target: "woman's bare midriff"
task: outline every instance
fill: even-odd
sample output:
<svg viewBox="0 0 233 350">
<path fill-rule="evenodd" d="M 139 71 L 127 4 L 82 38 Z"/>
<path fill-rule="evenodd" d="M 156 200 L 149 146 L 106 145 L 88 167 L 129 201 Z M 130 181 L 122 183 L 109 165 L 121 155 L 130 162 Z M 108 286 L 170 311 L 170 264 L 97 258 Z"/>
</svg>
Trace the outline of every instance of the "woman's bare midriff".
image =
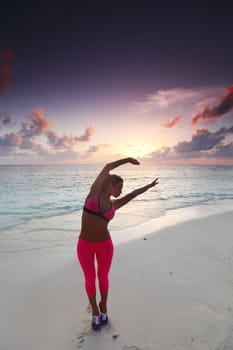
<svg viewBox="0 0 233 350">
<path fill-rule="evenodd" d="M 110 238 L 110 234 L 107 227 L 108 223 L 103 219 L 92 214 L 87 213 L 83 211 L 82 220 L 82 225 L 80 235 L 80 239 L 92 242 L 98 242 L 106 240 Z"/>
</svg>

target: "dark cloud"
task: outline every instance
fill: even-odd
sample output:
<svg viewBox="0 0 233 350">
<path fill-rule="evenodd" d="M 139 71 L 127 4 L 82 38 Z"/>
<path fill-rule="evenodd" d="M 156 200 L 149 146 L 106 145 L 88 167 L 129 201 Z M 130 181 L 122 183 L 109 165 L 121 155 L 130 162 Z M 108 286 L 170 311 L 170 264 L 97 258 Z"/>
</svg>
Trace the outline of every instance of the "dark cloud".
<svg viewBox="0 0 233 350">
<path fill-rule="evenodd" d="M 15 151 L 17 147 L 19 147 L 21 142 L 21 138 L 17 133 L 13 132 L 6 134 L 2 137 L 0 137 L 0 155 L 3 156 L 8 155 Z"/>
<path fill-rule="evenodd" d="M 7 134 L 2 137 L 0 137 L 0 145 L 3 146 L 16 146 L 20 145 L 21 141 L 21 139 L 20 135 L 14 132 L 9 133 L 11 134 Z"/>
<path fill-rule="evenodd" d="M 11 49 L 7 48 L 9 49 L 7 49 L 0 51 L 0 92 L 3 92 L 7 90 L 10 84 L 11 69 L 10 64 L 13 60 L 14 59 L 14 55 Z"/>
<path fill-rule="evenodd" d="M 227 128 L 224 127 L 213 133 L 211 132 L 207 129 L 197 129 L 193 135 L 191 141 L 187 142 L 188 141 L 180 142 L 174 147 L 174 148 L 177 153 L 193 152 L 198 151 L 209 150 L 213 148 L 225 139 L 225 136 L 230 133 L 233 133 L 233 127 Z"/>
<path fill-rule="evenodd" d="M 176 152 L 180 153 L 197 151 L 208 150 L 214 147 L 215 146 L 224 139 L 224 135 L 219 134 L 219 135 L 214 134 L 210 132 L 206 129 L 197 129 L 193 135 L 191 141 L 188 141 L 180 142 L 174 147 L 176 151 Z"/>
<path fill-rule="evenodd" d="M 222 116 L 228 112 L 233 108 L 233 85 L 227 89 L 227 94 L 222 99 L 219 104 L 213 107 L 207 106 L 204 109 L 204 110 L 196 114 L 192 119 L 192 124 L 194 125 L 202 121 L 206 123 L 211 123 L 215 122 L 218 118 Z"/>
<path fill-rule="evenodd" d="M 209 153 L 209 157 L 224 158 L 233 158 L 233 142 L 230 143 L 226 145 L 220 145 L 218 146 Z"/>
<path fill-rule="evenodd" d="M 164 127 L 168 128 L 172 128 L 174 126 L 181 120 L 181 116 L 176 116 L 176 117 L 170 120 L 166 123 L 165 122 Z"/>
<path fill-rule="evenodd" d="M 225 144 L 224 143 L 226 140 L 226 136 L 233 133 L 233 126 L 227 128 L 223 127 L 215 132 L 211 132 L 207 129 L 197 129 L 194 133 L 192 137 L 191 141 L 184 141 L 179 143 L 173 147 L 164 147 L 148 155 L 151 158 L 155 160 L 175 160 L 185 158 L 199 158 L 208 157 L 206 158 L 214 157 L 218 158 L 222 157 L 228 158 L 233 156 L 233 143 Z"/>
<path fill-rule="evenodd" d="M 5 112 L 0 112 L 0 129 L 1 127 L 1 126 L 5 126 L 10 125 L 12 124 L 11 119 L 11 117 L 9 113 Z"/>
</svg>

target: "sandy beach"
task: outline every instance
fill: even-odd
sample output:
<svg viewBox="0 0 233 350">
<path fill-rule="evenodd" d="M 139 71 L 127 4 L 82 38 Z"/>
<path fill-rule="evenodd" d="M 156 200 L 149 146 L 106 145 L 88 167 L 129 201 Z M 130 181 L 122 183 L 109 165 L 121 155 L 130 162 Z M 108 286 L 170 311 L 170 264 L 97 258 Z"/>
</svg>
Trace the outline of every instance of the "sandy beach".
<svg viewBox="0 0 233 350">
<path fill-rule="evenodd" d="M 233 256 L 232 211 L 176 224 L 137 239 L 116 246 L 110 278 L 109 313 L 110 324 L 97 333 L 92 331 L 90 325 L 91 316 L 84 290 L 82 272 L 76 260 L 75 242 L 70 246 L 35 249 L 1 254 L 0 277 L 1 282 L 0 315 L 0 350 L 69 350 L 79 349 L 92 350 L 176 350 L 180 349 L 205 350 L 229 350 L 233 348 Z"/>
</svg>

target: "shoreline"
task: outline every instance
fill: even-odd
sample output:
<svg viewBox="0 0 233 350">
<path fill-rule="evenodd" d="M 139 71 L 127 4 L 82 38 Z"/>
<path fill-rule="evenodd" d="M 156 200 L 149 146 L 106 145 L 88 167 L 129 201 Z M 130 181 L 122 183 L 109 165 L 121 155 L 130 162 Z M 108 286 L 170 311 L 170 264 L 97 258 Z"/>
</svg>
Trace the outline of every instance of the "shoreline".
<svg viewBox="0 0 233 350">
<path fill-rule="evenodd" d="M 40 220 L 34 219 L 38 229 L 34 229 L 27 232 L 17 232 L 4 233 L 0 235 L 0 250 L 1 254 L 0 265 L 0 271 L 6 260 L 9 261 L 14 254 L 18 255 L 27 254 L 27 253 L 32 254 L 38 250 L 53 251 L 63 249 L 68 251 L 73 249 L 79 235 L 80 228 L 79 225 L 75 228 L 75 218 L 69 214 L 65 221 L 65 227 L 60 226 L 60 228 L 52 227 L 48 229 L 45 227 L 40 227 Z M 109 228 L 112 239 L 115 245 L 123 244 L 136 239 L 140 239 L 145 238 L 153 233 L 157 234 L 160 230 L 189 221 L 210 216 L 217 214 L 231 211 L 233 206 L 233 201 L 229 199 L 212 204 L 206 204 L 191 206 L 175 209 L 167 210 L 165 214 L 159 217 L 149 219 L 138 224 L 120 229 Z M 123 221 L 121 225 L 125 225 Z"/>
<path fill-rule="evenodd" d="M 145 237 L 149 235 L 158 233 L 159 231 L 167 228 L 173 226 L 184 223 L 189 221 L 212 216 L 233 211 L 232 210 L 233 200 L 226 200 L 212 204 L 208 204 L 210 203 L 200 205 L 188 206 L 181 208 L 172 209 L 166 211 L 165 215 L 159 217 L 153 218 L 139 224 L 118 230 L 111 230 L 111 235 L 113 240 L 116 245 L 126 243 L 132 240 L 139 239 Z"/>
</svg>

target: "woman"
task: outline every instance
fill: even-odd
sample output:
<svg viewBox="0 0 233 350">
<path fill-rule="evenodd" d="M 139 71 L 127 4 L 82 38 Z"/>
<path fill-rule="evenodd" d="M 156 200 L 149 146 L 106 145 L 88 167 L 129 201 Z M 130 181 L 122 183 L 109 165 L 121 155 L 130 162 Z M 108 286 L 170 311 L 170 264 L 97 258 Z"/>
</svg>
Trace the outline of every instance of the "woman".
<svg viewBox="0 0 233 350">
<path fill-rule="evenodd" d="M 92 310 L 92 328 L 96 331 L 101 329 L 101 325 L 105 325 L 108 323 L 107 308 L 107 301 L 109 284 L 108 275 L 112 260 L 114 250 L 108 227 L 108 222 L 114 217 L 115 211 L 133 199 L 158 183 L 158 179 L 156 179 L 149 184 L 135 190 L 123 197 L 112 201 L 111 196 L 118 198 L 121 193 L 123 185 L 123 179 L 117 175 L 110 175 L 109 172 L 113 169 L 123 164 L 130 163 L 136 165 L 140 164 L 135 158 L 126 158 L 109 163 L 105 166 L 95 180 L 86 199 L 83 212 L 81 232 L 78 240 L 77 249 L 77 255 L 85 277 L 85 286 L 86 290 Z M 98 307 L 96 300 L 96 290 L 95 281 L 96 277 L 95 260 L 95 256 L 98 264 L 97 274 L 98 276 L 101 299 Z"/>
</svg>

